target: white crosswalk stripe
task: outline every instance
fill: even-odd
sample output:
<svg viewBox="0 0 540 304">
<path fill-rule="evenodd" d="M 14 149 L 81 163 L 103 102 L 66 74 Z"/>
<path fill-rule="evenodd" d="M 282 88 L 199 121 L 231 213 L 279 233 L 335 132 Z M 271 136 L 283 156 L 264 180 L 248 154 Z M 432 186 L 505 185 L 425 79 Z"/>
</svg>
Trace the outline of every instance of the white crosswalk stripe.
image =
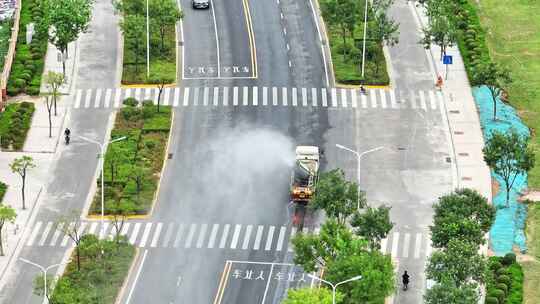
<svg viewBox="0 0 540 304">
<path fill-rule="evenodd" d="M 125 236 L 129 243 L 141 248 L 171 248 L 197 250 L 207 249 L 270 251 L 289 253 L 293 252 L 292 240 L 299 232 L 296 227 L 282 226 L 243 224 L 195 223 L 154 222 L 140 222 L 126 222 L 120 228 L 120 235 Z M 381 253 L 390 254 L 393 258 L 420 259 L 431 253 L 429 234 L 420 232 L 404 232 L 392 231 L 385 239 L 381 240 Z M 26 246 L 32 246 L 41 247 L 48 246 L 52 247 L 56 246 L 65 247 L 73 243 L 62 227 L 58 227 L 51 221 L 47 222 L 37 221 L 30 233 Z M 99 221 L 82 221 L 77 223 L 79 234 L 87 233 L 101 236 L 101 226 Z M 104 229 L 104 235 L 111 240 L 116 234 L 116 228 L 111 222 L 105 222 Z M 319 233 L 321 227 L 303 228 L 302 233 Z M 76 223 L 69 223 L 69 229 L 73 229 Z"/>
</svg>

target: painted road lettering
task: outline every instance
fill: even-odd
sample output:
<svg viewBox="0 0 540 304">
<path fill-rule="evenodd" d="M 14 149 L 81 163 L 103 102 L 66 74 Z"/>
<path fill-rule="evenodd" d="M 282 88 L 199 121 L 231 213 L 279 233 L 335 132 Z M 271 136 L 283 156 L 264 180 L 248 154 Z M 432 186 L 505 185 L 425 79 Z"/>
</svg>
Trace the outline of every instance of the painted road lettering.
<svg viewBox="0 0 540 304">
<path fill-rule="evenodd" d="M 217 77 L 218 69 L 221 74 L 221 76 L 226 77 L 244 77 L 251 76 L 250 73 L 252 72 L 249 66 L 232 65 L 230 66 L 222 66 L 220 70 L 217 66 L 187 66 L 185 72 L 185 73 L 188 78 L 197 77 Z"/>
</svg>

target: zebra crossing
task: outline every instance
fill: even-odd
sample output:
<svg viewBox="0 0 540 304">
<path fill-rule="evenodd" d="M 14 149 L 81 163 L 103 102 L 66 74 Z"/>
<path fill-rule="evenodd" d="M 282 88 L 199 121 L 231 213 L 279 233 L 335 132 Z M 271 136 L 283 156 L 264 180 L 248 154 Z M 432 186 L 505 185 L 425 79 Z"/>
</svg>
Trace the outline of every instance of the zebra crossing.
<svg viewBox="0 0 540 304">
<path fill-rule="evenodd" d="M 161 104 L 176 107 L 237 107 L 241 106 L 258 107 L 295 107 L 352 108 L 371 109 L 375 108 L 388 109 L 417 109 L 425 111 L 436 110 L 440 108 L 443 100 L 441 91 L 398 91 L 391 89 L 369 89 L 365 95 L 357 89 L 327 88 L 254 87 L 169 87 L 162 90 Z M 159 88 L 99 88 L 97 89 L 80 89 L 76 91 L 73 105 L 74 109 L 120 108 L 124 99 L 132 96 L 138 100 L 152 100 L 156 105 L 159 93 Z"/>
<path fill-rule="evenodd" d="M 120 231 L 120 235 L 125 236 L 129 243 L 141 248 L 219 249 L 289 252 L 293 251 L 290 241 L 298 232 L 295 227 L 268 225 L 223 224 L 160 222 L 125 222 Z M 409 233 L 391 232 L 387 238 L 381 241 L 381 251 L 386 254 L 390 254 L 395 258 L 409 258 L 418 259 L 431 253 L 429 235 L 420 232 L 416 233 Z M 65 247 L 73 245 L 73 241 L 51 222 L 37 221 L 26 241 L 26 246 L 43 247 Z M 112 238 L 116 233 L 116 227 L 109 222 L 105 222 L 102 229 L 100 222 L 84 222 L 70 223 L 71 228 L 78 224 L 78 235 L 89 234 L 94 234 L 101 238 Z M 310 229 L 304 228 L 302 233 L 319 233 L 320 227 Z"/>
</svg>

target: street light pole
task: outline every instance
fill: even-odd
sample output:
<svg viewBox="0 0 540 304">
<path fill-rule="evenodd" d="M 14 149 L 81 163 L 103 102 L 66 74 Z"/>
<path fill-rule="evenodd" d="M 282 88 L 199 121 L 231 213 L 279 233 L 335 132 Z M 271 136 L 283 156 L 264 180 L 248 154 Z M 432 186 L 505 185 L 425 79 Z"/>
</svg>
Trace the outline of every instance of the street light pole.
<svg viewBox="0 0 540 304">
<path fill-rule="evenodd" d="M 44 267 L 38 264 L 23 258 L 19 258 L 19 260 L 23 262 L 36 267 L 40 269 L 43 274 L 44 282 L 44 293 L 43 304 L 47 304 L 48 303 L 47 290 L 47 274 L 48 270 L 52 269 L 52 268 L 69 263 L 70 261 L 63 263 L 54 264 L 47 267 Z"/>
<path fill-rule="evenodd" d="M 360 210 L 360 185 L 361 181 L 360 180 L 361 164 L 361 160 L 364 155 L 383 149 L 385 147 L 381 146 L 360 153 L 356 151 L 339 144 L 336 144 L 336 147 L 350 152 L 356 155 L 357 157 L 357 174 L 358 188 L 357 209 Z"/>
<path fill-rule="evenodd" d="M 338 286 L 352 281 L 360 280 L 362 277 L 361 275 L 357 276 L 354 277 L 344 281 L 340 282 L 336 284 L 332 284 L 332 283 L 323 279 L 310 274 L 307 275 L 313 279 L 320 281 L 329 285 L 332 287 L 332 303 L 335 304 L 336 302 L 336 290 Z"/>
<path fill-rule="evenodd" d="M 149 61 L 150 55 L 149 51 L 150 47 L 149 38 L 149 0 L 147 0 L 146 3 L 146 20 L 147 42 L 147 78 L 151 77 L 150 76 L 150 68 Z"/>
<path fill-rule="evenodd" d="M 364 78 L 365 64 L 365 52 L 366 44 L 367 24 L 367 20 L 368 4 L 368 0 L 366 0 L 365 3 L 364 23 L 363 36 L 363 43 L 362 60 L 361 75 L 362 79 Z"/>
<path fill-rule="evenodd" d="M 101 222 L 100 237 L 104 237 L 104 182 L 104 156 L 106 149 L 107 145 L 119 141 L 126 139 L 127 137 L 125 136 L 106 142 L 102 144 L 99 142 L 95 140 L 81 136 L 77 136 L 80 138 L 88 142 L 93 143 L 99 146 L 100 150 L 100 153 L 98 158 L 100 159 L 101 173 Z"/>
</svg>

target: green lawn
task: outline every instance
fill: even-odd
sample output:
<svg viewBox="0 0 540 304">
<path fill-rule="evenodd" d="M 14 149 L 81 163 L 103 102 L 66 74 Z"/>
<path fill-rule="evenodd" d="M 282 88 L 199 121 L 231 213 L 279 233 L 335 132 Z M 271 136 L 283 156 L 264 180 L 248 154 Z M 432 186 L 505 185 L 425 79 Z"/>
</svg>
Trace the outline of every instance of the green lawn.
<svg viewBox="0 0 540 304">
<path fill-rule="evenodd" d="M 524 304 L 535 304 L 540 303 L 540 289 L 537 287 L 540 286 L 540 203 L 536 203 L 534 204 L 530 204 L 528 210 L 528 217 L 526 230 L 528 250 L 528 254 L 535 258 L 537 261 L 530 261 L 523 263 L 524 275 L 525 275 L 524 290 Z"/>
<path fill-rule="evenodd" d="M 106 303 L 111 304 L 115 303 L 117 297 L 121 287 L 128 273 L 136 252 L 135 247 L 124 240 L 118 244 L 111 240 L 99 240 L 93 235 L 88 235 L 83 238 L 79 247 L 81 251 L 81 269 L 77 271 L 77 264 L 75 254 L 67 266 L 65 272 L 59 280 L 52 294 L 52 299 L 51 303 L 60 304 L 87 303 Z M 102 248 L 104 253 L 101 253 Z"/>
<path fill-rule="evenodd" d="M 532 129 L 534 137 L 532 143 L 536 152 L 537 166 L 529 173 L 529 185 L 536 189 L 540 189 L 540 137 L 537 136 L 540 131 L 540 18 L 538 14 L 540 10 L 540 1 L 522 0 L 481 0 L 480 8 L 481 20 L 487 31 L 488 46 L 493 60 L 508 67 L 512 72 L 514 82 L 509 88 L 509 94 L 512 105 L 516 107 L 526 124 Z"/>
</svg>

